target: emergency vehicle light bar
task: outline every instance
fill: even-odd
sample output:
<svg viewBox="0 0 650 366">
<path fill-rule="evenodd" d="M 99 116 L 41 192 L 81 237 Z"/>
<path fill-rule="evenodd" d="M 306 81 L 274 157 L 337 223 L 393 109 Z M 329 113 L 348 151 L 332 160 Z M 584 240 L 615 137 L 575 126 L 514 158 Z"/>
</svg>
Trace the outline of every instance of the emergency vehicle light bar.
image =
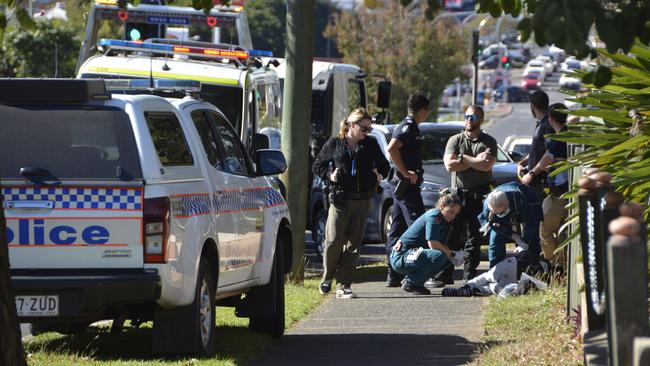
<svg viewBox="0 0 650 366">
<path fill-rule="evenodd" d="M 106 90 L 111 91 L 140 90 L 149 90 L 156 89 L 169 91 L 200 92 L 201 85 L 200 81 L 192 80 L 154 79 L 153 80 L 145 79 L 104 79 L 106 86 Z"/>
<path fill-rule="evenodd" d="M 240 50 L 231 50 L 215 48 L 195 47 L 155 43 L 127 41 L 117 40 L 103 39 L 99 41 L 98 45 L 110 49 L 145 52 L 168 54 L 184 54 L 190 56 L 195 56 L 218 59 L 224 59 L 222 58 L 244 60 L 249 59 L 249 52 Z"/>
</svg>

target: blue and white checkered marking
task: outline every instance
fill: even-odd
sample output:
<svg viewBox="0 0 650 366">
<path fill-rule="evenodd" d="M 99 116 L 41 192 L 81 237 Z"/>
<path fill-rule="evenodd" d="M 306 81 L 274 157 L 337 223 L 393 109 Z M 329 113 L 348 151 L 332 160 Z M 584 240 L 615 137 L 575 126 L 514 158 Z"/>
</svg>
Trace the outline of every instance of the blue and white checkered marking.
<svg viewBox="0 0 650 366">
<path fill-rule="evenodd" d="M 4 201 L 50 201 L 54 203 L 54 209 L 76 209 L 119 210 L 142 210 L 142 189 L 132 188 L 102 188 L 82 187 L 78 188 L 62 187 L 6 187 L 2 189 Z"/>
<path fill-rule="evenodd" d="M 172 197 L 172 210 L 175 216 L 180 217 L 187 217 L 205 214 L 209 214 L 211 210 L 216 213 L 221 213 L 245 211 L 258 210 L 265 208 L 276 206 L 285 202 L 280 192 L 270 187 L 268 188 L 237 191 L 220 191 L 215 193 L 211 196 L 206 194 L 182 195 Z"/>
</svg>

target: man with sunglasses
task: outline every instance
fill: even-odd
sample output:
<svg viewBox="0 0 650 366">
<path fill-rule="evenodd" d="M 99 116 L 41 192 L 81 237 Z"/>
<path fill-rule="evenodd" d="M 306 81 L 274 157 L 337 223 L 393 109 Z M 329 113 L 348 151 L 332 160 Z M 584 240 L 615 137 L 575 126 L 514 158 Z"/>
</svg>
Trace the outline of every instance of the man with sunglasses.
<svg viewBox="0 0 650 366">
<path fill-rule="evenodd" d="M 467 238 L 464 247 L 466 253 L 463 277 L 466 281 L 476 277 L 476 269 L 480 262 L 480 226 L 477 218 L 483 207 L 483 197 L 489 193 L 492 180 L 492 168 L 496 161 L 495 155 L 498 149 L 496 140 L 481 129 L 481 125 L 484 119 L 484 110 L 479 106 L 474 105 L 468 107 L 465 113 L 465 129 L 448 140 L 445 151 L 444 162 L 447 171 L 451 173 L 451 183 L 452 191 L 458 195 L 462 201 L 462 209 L 456 217 L 449 235 L 449 243 L 454 251 L 462 248 L 460 241 L 462 231 L 466 228 Z M 437 275 L 429 284 L 438 287 L 443 287 L 447 284 L 453 284 L 453 267 L 450 266 Z"/>
<path fill-rule="evenodd" d="M 396 186 L 401 183 L 406 185 L 406 189 L 396 198 L 391 210 L 391 225 L 387 234 L 386 251 L 388 262 L 387 287 L 399 287 L 404 276 L 393 269 L 390 264 L 390 257 L 393 247 L 408 227 L 413 222 L 424 213 L 425 209 L 420 189 L 421 179 L 419 174 L 422 172 L 421 141 L 420 131 L 418 125 L 426 119 L 429 113 L 429 99 L 418 91 L 410 95 L 407 103 L 408 109 L 408 116 L 395 128 L 387 149 L 390 156 L 395 174 L 391 183 Z"/>
</svg>

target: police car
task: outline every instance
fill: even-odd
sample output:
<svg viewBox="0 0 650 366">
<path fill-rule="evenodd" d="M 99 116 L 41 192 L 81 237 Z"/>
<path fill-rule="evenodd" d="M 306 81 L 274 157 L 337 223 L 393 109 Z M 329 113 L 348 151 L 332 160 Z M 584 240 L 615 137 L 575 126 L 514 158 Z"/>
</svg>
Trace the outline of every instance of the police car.
<svg viewBox="0 0 650 366">
<path fill-rule="evenodd" d="M 167 89 L 190 90 L 199 84 L 172 87 L 156 80 L 105 82 L 101 80 L 1 79 L 0 84 L 0 155 L 0 176 L 15 300 L 20 321 L 34 323 L 36 327 L 70 333 L 82 331 L 93 321 L 112 318 L 118 331 L 126 318 L 136 325 L 154 319 L 154 350 L 209 355 L 215 351 L 215 305 L 235 306 L 237 315 L 250 318 L 250 328 L 280 337 L 284 331 L 284 276 L 291 267 L 291 233 L 288 206 L 267 176 L 282 172 L 287 165 L 280 150 L 258 150 L 254 164 L 225 115 L 213 105 L 190 97 L 175 99 L 148 94 L 129 94 L 143 88 L 164 93 Z"/>
</svg>

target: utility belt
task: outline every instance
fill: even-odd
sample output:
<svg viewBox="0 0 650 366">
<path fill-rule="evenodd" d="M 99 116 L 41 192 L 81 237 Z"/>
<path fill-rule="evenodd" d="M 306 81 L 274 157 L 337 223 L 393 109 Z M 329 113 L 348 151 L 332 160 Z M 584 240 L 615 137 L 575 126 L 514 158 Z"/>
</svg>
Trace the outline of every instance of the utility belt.
<svg viewBox="0 0 650 366">
<path fill-rule="evenodd" d="M 376 191 L 377 190 L 374 189 L 364 192 L 353 193 L 343 192 L 345 199 L 350 200 L 363 200 L 372 198 L 376 192 Z"/>
<path fill-rule="evenodd" d="M 376 192 L 374 188 L 367 191 L 354 193 L 352 192 L 345 192 L 342 188 L 338 187 L 334 187 L 326 194 L 328 207 L 330 203 L 331 204 L 342 205 L 347 201 L 351 201 L 364 200 L 372 198 Z"/>
</svg>

